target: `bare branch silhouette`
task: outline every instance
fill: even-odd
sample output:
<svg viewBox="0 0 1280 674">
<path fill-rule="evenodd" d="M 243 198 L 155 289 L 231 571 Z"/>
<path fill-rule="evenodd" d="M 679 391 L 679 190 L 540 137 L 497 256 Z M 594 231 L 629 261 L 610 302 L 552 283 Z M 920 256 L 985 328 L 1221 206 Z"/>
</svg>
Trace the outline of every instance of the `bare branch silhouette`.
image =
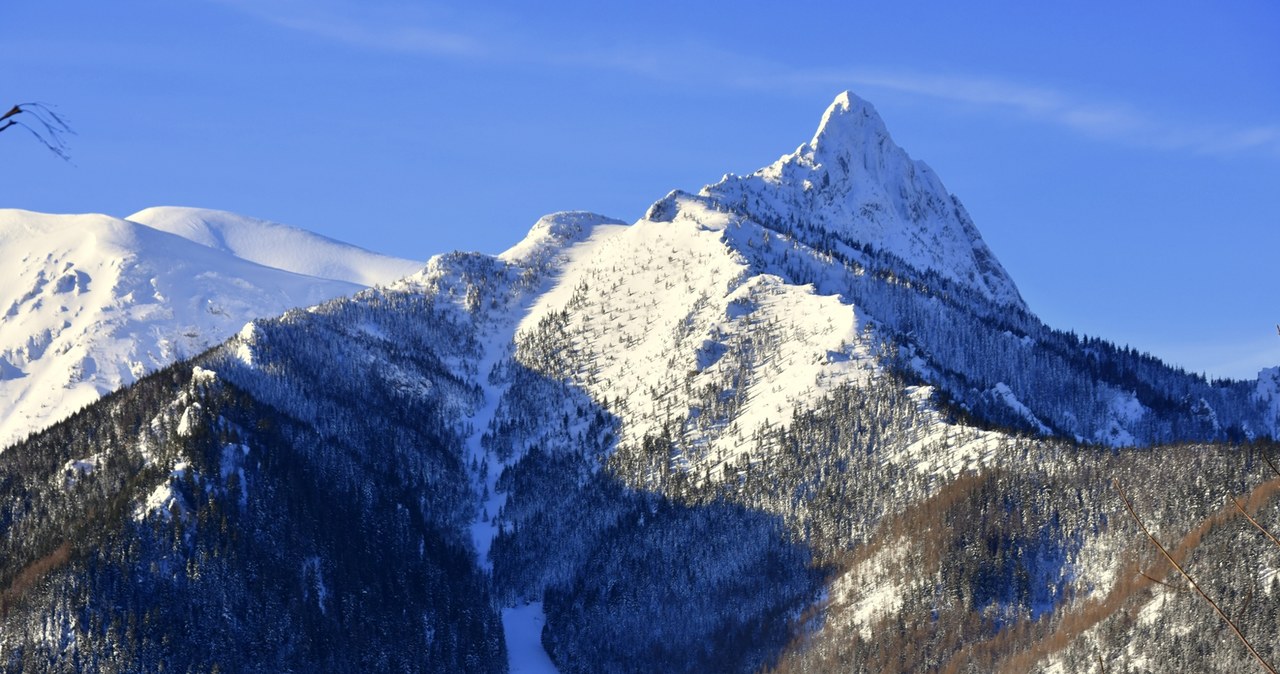
<svg viewBox="0 0 1280 674">
<path fill-rule="evenodd" d="M 1154 545 L 1202 598 L 1209 603 L 1222 620 L 1226 623 L 1245 646 L 1249 652 L 1269 674 L 1278 674 L 1276 669 L 1262 657 L 1234 623 L 1219 606 L 1216 602 L 1205 593 L 1190 575 L 1149 531 L 1136 512 L 1131 502 L 1119 485 L 1119 480 L 1114 480 L 1113 487 L 1123 502 L 1130 515 L 1150 542 Z"/>
<path fill-rule="evenodd" d="M 1138 571 L 1140 575 L 1149 581 L 1166 587 L 1179 592 L 1191 592 L 1190 588 L 1179 587 L 1156 578 L 1142 571 Z"/>
<path fill-rule="evenodd" d="M 1264 454 L 1262 458 L 1276 475 L 1280 477 L 1280 469 Z"/>
<path fill-rule="evenodd" d="M 64 138 L 65 135 L 74 135 L 74 132 L 67 122 L 47 105 L 37 102 L 29 102 L 15 105 L 0 117 L 0 133 L 12 127 L 19 127 L 25 129 L 50 151 L 66 161 L 71 161 Z"/>
<path fill-rule="evenodd" d="M 1229 496 L 1230 500 L 1238 511 L 1257 529 L 1274 543 L 1280 547 L 1280 541 L 1257 521 L 1253 516 L 1249 514 L 1234 496 Z"/>
</svg>

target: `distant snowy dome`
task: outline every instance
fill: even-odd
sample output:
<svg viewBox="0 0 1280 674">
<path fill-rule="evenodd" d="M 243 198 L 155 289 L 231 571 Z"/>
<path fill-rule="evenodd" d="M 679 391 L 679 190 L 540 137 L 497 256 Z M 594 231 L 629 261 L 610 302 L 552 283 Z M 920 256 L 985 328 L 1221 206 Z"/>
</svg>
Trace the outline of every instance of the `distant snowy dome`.
<svg viewBox="0 0 1280 674">
<path fill-rule="evenodd" d="M 124 220 L 99 214 L 55 215 L 0 208 L 0 312 L 0 449 L 154 370 L 200 352 L 236 333 L 249 321 L 358 292 L 368 285 L 389 282 L 421 268 L 421 263 L 377 254 L 291 227 L 219 211 L 155 207 Z"/>
<path fill-rule="evenodd" d="M 198 244 L 267 266 L 300 274 L 369 286 L 386 284 L 422 269 L 423 262 L 379 254 L 295 227 L 218 210 L 182 207 L 152 207 L 129 216 L 127 220 L 183 237 Z"/>
</svg>

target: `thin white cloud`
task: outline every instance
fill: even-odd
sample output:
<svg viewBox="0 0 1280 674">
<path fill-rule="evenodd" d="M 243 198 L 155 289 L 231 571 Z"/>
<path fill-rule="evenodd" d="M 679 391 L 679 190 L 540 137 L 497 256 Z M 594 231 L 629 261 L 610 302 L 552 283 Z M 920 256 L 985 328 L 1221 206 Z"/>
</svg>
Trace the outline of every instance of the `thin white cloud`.
<svg viewBox="0 0 1280 674">
<path fill-rule="evenodd" d="M 357 25 L 341 19 L 307 18 L 282 18 L 277 21 L 280 25 L 324 38 L 332 39 L 352 45 L 414 53 L 424 53 L 454 56 L 479 56 L 486 52 L 481 43 L 468 36 L 410 26 L 386 26 L 374 27 Z"/>
<path fill-rule="evenodd" d="M 400 5 L 379 6 L 371 5 L 352 5 L 348 3 L 298 0 L 211 0 L 216 3 L 239 11 L 266 22 L 318 38 L 369 49 L 454 57 L 482 57 L 489 53 L 485 41 L 465 31 L 435 27 L 425 7 Z"/>
<path fill-rule="evenodd" d="M 1257 126 L 1241 128 L 1168 121 L 1123 104 L 1084 100 L 1056 90 L 982 78 L 930 75 L 900 71 L 840 70 L 810 71 L 801 69 L 779 76 L 785 80 L 830 86 L 863 87 L 880 89 L 959 104 L 998 109 L 1061 127 L 1093 138 L 1144 147 L 1218 155 L 1258 152 L 1280 157 L 1280 126 Z M 759 80 L 756 86 L 767 86 L 767 80 Z"/>
<path fill-rule="evenodd" d="M 1226 154 L 1257 149 L 1269 150 L 1280 154 L 1280 125 L 1274 126 L 1262 126 L 1225 132 L 1202 142 L 1202 147 L 1205 151 L 1216 154 Z"/>
<path fill-rule="evenodd" d="M 562 40 L 549 40 L 519 33 L 518 22 L 507 22 L 508 30 L 501 34 L 451 27 L 427 3 L 352 3 L 341 0 L 211 0 L 282 27 L 361 48 L 505 63 L 536 63 L 554 67 L 603 69 L 666 82 L 695 81 L 705 86 L 784 93 L 822 90 L 884 90 L 959 105 L 982 107 L 1049 124 L 1098 140 L 1136 146 L 1209 155 L 1257 153 L 1280 157 L 1280 125 L 1237 127 L 1168 120 L 1122 103 L 1088 100 L 1054 89 L 980 77 L 948 76 L 892 69 L 798 67 L 745 54 L 729 52 L 692 41 L 574 48 Z"/>
</svg>

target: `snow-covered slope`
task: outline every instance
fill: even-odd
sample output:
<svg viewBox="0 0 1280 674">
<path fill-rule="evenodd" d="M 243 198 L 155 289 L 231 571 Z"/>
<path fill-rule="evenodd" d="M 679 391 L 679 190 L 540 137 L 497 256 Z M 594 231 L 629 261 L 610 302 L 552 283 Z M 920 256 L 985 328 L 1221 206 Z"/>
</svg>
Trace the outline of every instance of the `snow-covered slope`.
<svg viewBox="0 0 1280 674">
<path fill-rule="evenodd" d="M 202 233 L 222 237 L 223 245 L 208 245 L 136 222 L 99 215 L 50 215 L 17 210 L 0 210 L 0 369 L 0 448 L 64 417 L 98 397 L 178 359 L 190 357 L 236 333 L 249 320 L 356 292 L 369 283 L 390 281 L 418 264 L 374 254 L 286 227 L 225 214 L 210 217 Z M 154 214 L 171 227 L 185 211 L 166 209 Z M 247 257 L 288 266 L 288 270 L 261 265 Z M 287 252 L 288 258 L 269 258 L 273 247 Z"/>
<path fill-rule="evenodd" d="M 388 283 L 421 269 L 422 262 L 378 254 L 298 228 L 218 210 L 178 207 L 151 207 L 129 216 L 128 220 L 180 236 L 200 244 L 261 265 L 305 275 L 369 286 Z"/>
<path fill-rule="evenodd" d="M 671 444 L 670 469 L 699 481 L 733 479 L 732 472 L 753 459 L 745 453 L 778 449 L 763 438 L 788 424 L 796 412 L 814 409 L 837 388 L 868 386 L 883 370 L 879 339 L 866 316 L 842 297 L 789 281 L 780 269 L 760 269 L 740 250 L 770 245 L 771 231 L 743 217 L 718 210 L 705 198 L 679 193 L 660 202 L 647 217 L 630 225 L 589 213 L 559 213 L 541 218 L 525 239 L 476 272 L 477 258 L 444 256 L 433 259 L 422 273 L 397 284 L 457 303 L 463 312 L 474 313 L 491 357 L 479 365 L 477 382 L 488 390 L 486 413 L 470 422 L 478 435 L 518 422 L 503 419 L 504 396 L 516 394 L 492 383 L 517 363 L 547 377 L 570 382 L 596 402 L 608 401 L 620 424 L 615 456 L 626 456 L 658 438 Z M 906 394 L 918 411 L 918 426 L 901 450 L 887 455 L 896 465 L 920 473 L 951 475 L 989 459 L 1001 436 L 948 422 L 936 409 L 926 386 Z M 511 464 L 527 446 L 501 457 L 478 451 L 473 459 L 499 466 Z M 496 469 L 481 490 L 493 495 L 485 510 L 497 513 L 504 501 L 495 488 Z M 497 522 L 486 520 L 476 546 L 484 555 Z M 461 280 L 481 276 L 494 284 L 486 289 L 468 289 Z M 549 443 L 535 431 L 527 436 L 529 446 Z M 476 301 L 487 296 L 507 299 L 498 303 Z M 655 466 L 651 488 L 662 478 Z"/>
<path fill-rule="evenodd" d="M 559 247 L 554 284 L 537 298 L 516 329 L 516 345 L 546 338 L 562 340 L 566 348 L 557 352 L 558 362 L 525 362 L 540 370 L 560 374 L 567 368 L 595 400 L 623 400 L 623 442 L 637 445 L 646 437 L 674 431 L 714 467 L 736 456 L 754 433 L 789 416 L 792 409 L 806 406 L 833 387 L 869 377 L 873 367 L 856 310 L 833 296 L 819 295 L 812 287 L 792 285 L 776 275 L 755 272 L 733 246 L 764 230 L 708 207 L 695 198 L 681 197 L 671 222 L 643 219 L 626 228 L 604 222 L 594 226 L 547 230 L 536 225 L 526 240 L 501 256 L 506 261 L 531 268 L 529 261 Z M 715 391 L 709 400 L 700 392 Z"/>
</svg>

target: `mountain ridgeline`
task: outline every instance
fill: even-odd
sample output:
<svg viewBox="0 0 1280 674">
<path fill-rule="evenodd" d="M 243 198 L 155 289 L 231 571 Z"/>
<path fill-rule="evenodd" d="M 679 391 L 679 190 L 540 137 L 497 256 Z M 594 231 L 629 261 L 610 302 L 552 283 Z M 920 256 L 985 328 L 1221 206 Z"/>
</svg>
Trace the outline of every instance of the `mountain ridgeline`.
<svg viewBox="0 0 1280 674">
<path fill-rule="evenodd" d="M 1280 531 L 1280 475 L 1275 472 L 1279 377 L 1269 371 L 1256 382 L 1209 382 L 1131 350 L 1042 325 L 939 177 L 896 146 L 870 104 L 844 93 L 829 107 L 813 139 L 763 170 L 660 199 L 633 225 L 580 211 L 547 216 L 502 256 L 447 253 L 394 284 L 252 322 L 224 344 L 143 378 L 0 454 L 0 667 L 14 671 L 510 671 L 533 646 L 561 672 L 1202 671 L 1243 672 L 1257 663 L 1140 533 L 1117 493 L 1122 488 L 1146 524 L 1270 662 L 1280 659 L 1280 552 L 1244 516 Z"/>
</svg>

